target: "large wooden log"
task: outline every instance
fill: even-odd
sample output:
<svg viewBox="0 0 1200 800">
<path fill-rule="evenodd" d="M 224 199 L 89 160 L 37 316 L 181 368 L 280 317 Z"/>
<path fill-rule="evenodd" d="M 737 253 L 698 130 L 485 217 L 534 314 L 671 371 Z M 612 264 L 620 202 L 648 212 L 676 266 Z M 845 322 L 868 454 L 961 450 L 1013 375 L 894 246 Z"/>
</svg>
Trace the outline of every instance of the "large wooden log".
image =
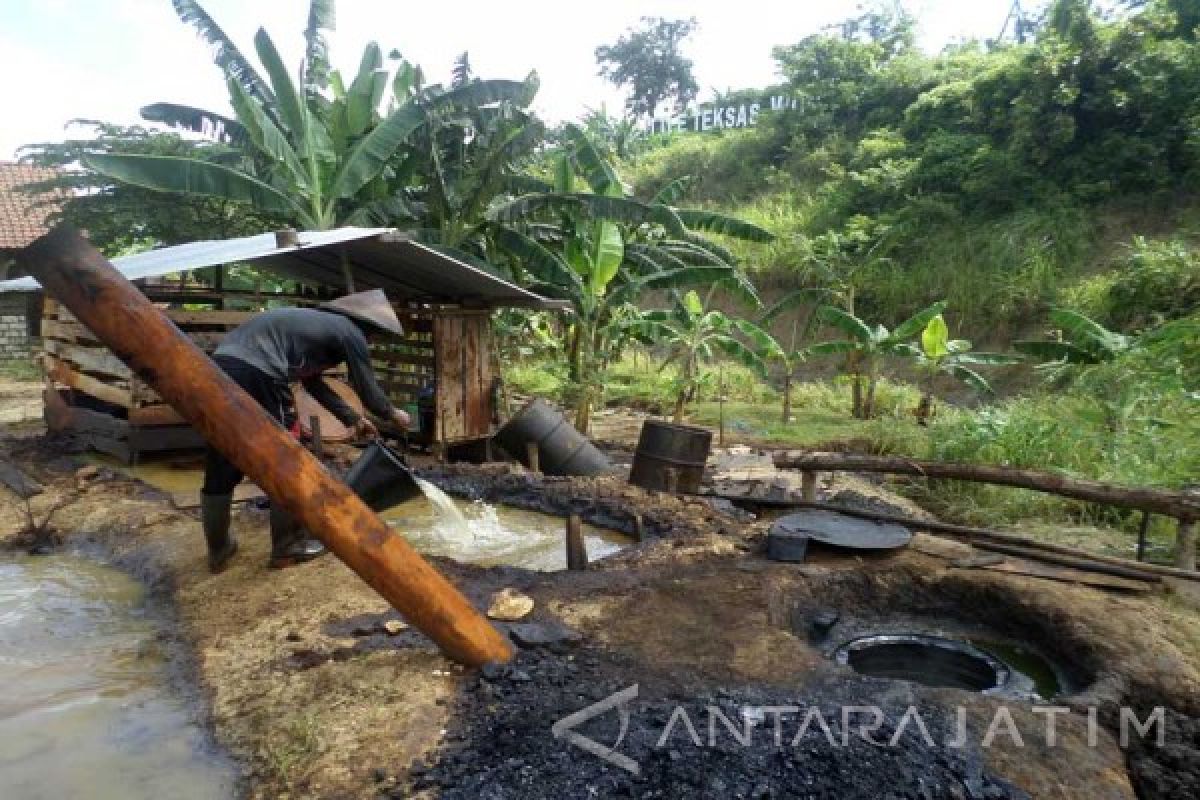
<svg viewBox="0 0 1200 800">
<path fill-rule="evenodd" d="M 18 255 L 18 264 L 101 338 L 140 378 L 156 388 L 215 447 L 332 550 L 344 562 L 454 659 L 471 665 L 510 660 L 513 647 L 449 582 L 398 536 L 344 484 L 329 474 L 309 452 L 272 420 L 262 408 L 221 371 L 93 247 L 73 229 L 60 227 L 40 238 Z"/>
<path fill-rule="evenodd" d="M 772 457 L 777 468 L 889 473 L 997 484 L 1055 494 L 1085 501 L 1143 510 L 1183 519 L 1200 519 L 1200 497 L 1182 492 L 1129 486 L 1071 477 L 1040 471 L 993 466 L 919 460 L 894 457 L 839 453 L 825 453 L 801 451 L 778 451 Z"/>
</svg>

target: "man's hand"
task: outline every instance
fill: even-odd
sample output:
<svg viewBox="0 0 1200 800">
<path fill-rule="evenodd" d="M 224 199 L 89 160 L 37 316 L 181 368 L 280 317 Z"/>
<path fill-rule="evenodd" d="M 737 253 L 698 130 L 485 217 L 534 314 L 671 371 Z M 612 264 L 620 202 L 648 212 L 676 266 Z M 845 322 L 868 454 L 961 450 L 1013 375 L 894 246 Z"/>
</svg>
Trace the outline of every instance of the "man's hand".
<svg viewBox="0 0 1200 800">
<path fill-rule="evenodd" d="M 395 409 L 392 417 L 394 424 L 402 430 L 408 430 L 411 424 L 411 417 L 407 412 L 401 409 Z"/>
<path fill-rule="evenodd" d="M 379 431 L 373 422 L 364 416 L 358 419 L 354 424 L 353 431 L 357 438 L 364 438 L 373 439 L 379 437 Z"/>
</svg>

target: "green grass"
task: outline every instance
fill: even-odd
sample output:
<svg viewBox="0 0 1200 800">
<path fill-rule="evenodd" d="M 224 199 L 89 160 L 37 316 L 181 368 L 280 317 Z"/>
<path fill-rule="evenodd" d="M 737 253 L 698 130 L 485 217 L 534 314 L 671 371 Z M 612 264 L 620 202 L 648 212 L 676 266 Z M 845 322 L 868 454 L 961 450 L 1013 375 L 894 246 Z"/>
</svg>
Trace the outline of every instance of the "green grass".
<svg viewBox="0 0 1200 800">
<path fill-rule="evenodd" d="M 31 382 L 40 382 L 42 377 L 40 369 L 33 359 L 13 359 L 11 360 L 0 360 L 0 378 L 16 381 Z"/>
<path fill-rule="evenodd" d="M 879 454 L 916 454 L 926 448 L 926 431 L 914 423 L 891 417 L 867 421 L 853 419 L 847 412 L 818 408 L 795 408 L 789 422 L 783 423 L 779 405 L 738 402 L 727 402 L 724 407 L 726 442 L 750 442 L 758 444 L 837 450 L 848 449 Z M 718 427 L 721 412 L 719 402 L 705 401 L 692 406 L 687 421 L 713 427 Z"/>
</svg>

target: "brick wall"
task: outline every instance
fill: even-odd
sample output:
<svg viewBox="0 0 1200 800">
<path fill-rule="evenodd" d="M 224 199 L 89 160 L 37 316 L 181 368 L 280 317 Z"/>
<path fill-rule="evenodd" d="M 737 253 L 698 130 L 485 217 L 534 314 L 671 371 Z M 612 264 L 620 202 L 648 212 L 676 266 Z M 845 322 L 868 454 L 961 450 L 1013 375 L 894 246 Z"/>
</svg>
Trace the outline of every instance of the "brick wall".
<svg viewBox="0 0 1200 800">
<path fill-rule="evenodd" d="M 26 296 L 13 294 L 15 295 L 0 295 L 0 360 L 29 358 L 31 354 L 31 344 L 26 313 Z"/>
</svg>

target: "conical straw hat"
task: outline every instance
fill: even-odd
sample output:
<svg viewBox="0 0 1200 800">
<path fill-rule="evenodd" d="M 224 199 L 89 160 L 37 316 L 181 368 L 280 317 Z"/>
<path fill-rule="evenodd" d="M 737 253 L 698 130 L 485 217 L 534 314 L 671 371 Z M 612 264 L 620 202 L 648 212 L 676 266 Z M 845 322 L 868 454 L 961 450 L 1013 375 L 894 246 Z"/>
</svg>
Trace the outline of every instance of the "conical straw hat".
<svg viewBox="0 0 1200 800">
<path fill-rule="evenodd" d="M 320 308 L 342 314 L 356 320 L 370 325 L 384 332 L 396 335 L 403 335 L 403 329 L 383 290 L 376 289 L 349 295 L 321 304 Z"/>
</svg>

